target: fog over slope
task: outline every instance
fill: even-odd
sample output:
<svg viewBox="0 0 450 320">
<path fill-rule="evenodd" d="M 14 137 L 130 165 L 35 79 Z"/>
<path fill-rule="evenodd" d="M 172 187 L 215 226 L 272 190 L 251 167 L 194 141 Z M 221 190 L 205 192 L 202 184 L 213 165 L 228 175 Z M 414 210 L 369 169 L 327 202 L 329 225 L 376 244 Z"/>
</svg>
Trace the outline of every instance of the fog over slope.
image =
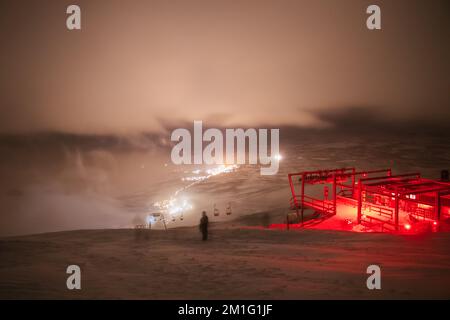
<svg viewBox="0 0 450 320">
<path fill-rule="evenodd" d="M 449 168 L 450 152 L 448 148 L 448 136 L 405 131 L 400 135 L 396 130 L 390 133 L 368 132 L 372 130 L 361 130 L 351 133 L 352 129 L 343 127 L 339 129 L 318 130 L 281 127 L 280 151 L 283 156 L 278 174 L 274 176 L 260 176 L 259 166 L 240 166 L 236 171 L 212 177 L 206 180 L 194 183 L 184 179 L 202 175 L 208 168 L 194 165 L 179 166 L 173 165 L 170 158 L 171 146 L 169 134 L 145 134 L 129 136 L 101 135 L 79 135 L 55 133 L 12 136 L 3 136 L 0 140 L 0 204 L 0 235 L 24 234 L 62 230 L 131 227 L 149 213 L 158 211 L 154 203 L 173 198 L 189 201 L 193 209 L 185 213 L 184 220 L 170 221 L 170 228 L 198 224 L 198 216 L 202 209 L 212 214 L 213 203 L 222 212 L 221 216 L 212 220 L 221 221 L 256 212 L 275 210 L 282 214 L 286 212 L 290 195 L 286 177 L 287 173 L 304 169 L 355 166 L 361 168 L 379 168 L 390 167 L 398 171 L 421 171 L 426 177 L 437 178 L 441 169 Z M 234 215 L 224 217 L 225 207 L 231 203 Z"/>
</svg>

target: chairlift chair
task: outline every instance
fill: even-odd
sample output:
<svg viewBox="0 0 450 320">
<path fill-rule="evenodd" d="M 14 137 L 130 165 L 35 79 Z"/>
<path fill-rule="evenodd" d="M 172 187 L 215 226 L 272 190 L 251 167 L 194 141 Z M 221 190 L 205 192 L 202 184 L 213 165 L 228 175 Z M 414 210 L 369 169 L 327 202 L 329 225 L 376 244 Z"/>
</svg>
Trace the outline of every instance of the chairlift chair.
<svg viewBox="0 0 450 320">
<path fill-rule="evenodd" d="M 231 215 L 232 214 L 231 203 L 228 203 L 226 210 L 226 215 Z"/>
<path fill-rule="evenodd" d="M 219 216 L 219 214 L 220 214 L 218 209 L 216 208 L 216 204 L 214 204 L 214 206 L 213 210 L 214 216 Z"/>
</svg>

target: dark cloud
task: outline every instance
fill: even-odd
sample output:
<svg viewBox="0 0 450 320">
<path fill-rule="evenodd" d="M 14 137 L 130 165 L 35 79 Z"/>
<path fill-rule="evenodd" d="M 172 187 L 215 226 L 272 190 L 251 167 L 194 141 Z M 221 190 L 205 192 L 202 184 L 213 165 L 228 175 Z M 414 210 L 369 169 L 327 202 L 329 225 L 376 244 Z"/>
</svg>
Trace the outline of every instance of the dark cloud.
<svg viewBox="0 0 450 320">
<path fill-rule="evenodd" d="M 340 107 L 318 112 L 316 115 L 318 119 L 329 124 L 329 131 L 336 131 L 346 133 L 357 133 L 361 134 L 366 133 L 385 135 L 386 134 L 436 134 L 450 136 L 450 117 L 443 117 L 439 119 L 435 117 L 432 113 L 426 112 L 421 116 L 410 115 L 402 117 L 391 116 L 383 111 L 383 107 L 369 106 L 367 107 Z"/>
<path fill-rule="evenodd" d="M 237 2 L 196 0 L 188 1 L 115 1 L 76 1 L 82 8 L 82 31 L 68 32 L 65 27 L 65 9 L 70 1 L 48 1 L 5 0 L 1 2 L 0 13 L 2 48 L 0 55 L 0 132 L 5 133 L 52 131 L 82 134 L 105 134 L 126 135 L 130 133 L 164 131 L 165 127 L 200 119 L 212 126 L 289 126 L 326 127 L 330 122 L 345 125 L 345 121 L 359 112 L 367 112 L 366 126 L 392 123 L 413 124 L 424 118 L 432 125 L 449 116 L 450 105 L 448 87 L 450 71 L 448 1 L 381 1 L 383 30 L 370 32 L 365 27 L 367 1 L 288 0 L 276 1 L 245 0 Z M 347 112 L 348 106 L 370 106 L 364 109 Z"/>
</svg>

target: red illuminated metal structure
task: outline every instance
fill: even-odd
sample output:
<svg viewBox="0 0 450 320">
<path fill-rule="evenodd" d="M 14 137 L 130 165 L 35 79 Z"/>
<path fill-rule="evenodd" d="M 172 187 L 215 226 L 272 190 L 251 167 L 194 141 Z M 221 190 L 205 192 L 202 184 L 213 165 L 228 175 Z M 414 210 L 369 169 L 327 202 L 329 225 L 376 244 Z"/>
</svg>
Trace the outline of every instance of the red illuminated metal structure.
<svg viewBox="0 0 450 320">
<path fill-rule="evenodd" d="M 352 217 L 357 224 L 380 226 L 382 231 L 408 231 L 412 225 L 436 225 L 443 219 L 450 218 L 450 182 L 422 178 L 419 172 L 393 175 L 391 169 L 385 169 L 358 171 L 354 168 L 339 168 L 341 169 L 306 171 L 288 174 L 288 177 L 292 195 L 290 202 L 291 209 L 295 210 L 302 226 L 304 225 L 304 209 L 312 209 L 322 217 L 329 217 L 340 214 L 345 211 L 348 216 Z M 327 185 L 324 189 L 325 196 L 320 197 L 320 192 L 312 193 L 307 193 L 307 186 Z M 331 199 L 328 199 L 328 184 L 331 188 Z M 404 230 L 399 228 L 403 226 Z"/>
</svg>

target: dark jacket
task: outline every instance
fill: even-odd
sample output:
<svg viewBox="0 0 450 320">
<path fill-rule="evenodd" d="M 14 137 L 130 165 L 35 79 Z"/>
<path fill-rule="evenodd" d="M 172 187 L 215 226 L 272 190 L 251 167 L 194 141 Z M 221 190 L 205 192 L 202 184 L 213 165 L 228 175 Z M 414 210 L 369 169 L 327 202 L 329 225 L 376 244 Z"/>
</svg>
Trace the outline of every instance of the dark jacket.
<svg viewBox="0 0 450 320">
<path fill-rule="evenodd" d="M 203 216 L 200 221 L 200 223 L 199 228 L 201 232 L 206 232 L 208 227 L 208 218 L 207 216 Z"/>
</svg>

